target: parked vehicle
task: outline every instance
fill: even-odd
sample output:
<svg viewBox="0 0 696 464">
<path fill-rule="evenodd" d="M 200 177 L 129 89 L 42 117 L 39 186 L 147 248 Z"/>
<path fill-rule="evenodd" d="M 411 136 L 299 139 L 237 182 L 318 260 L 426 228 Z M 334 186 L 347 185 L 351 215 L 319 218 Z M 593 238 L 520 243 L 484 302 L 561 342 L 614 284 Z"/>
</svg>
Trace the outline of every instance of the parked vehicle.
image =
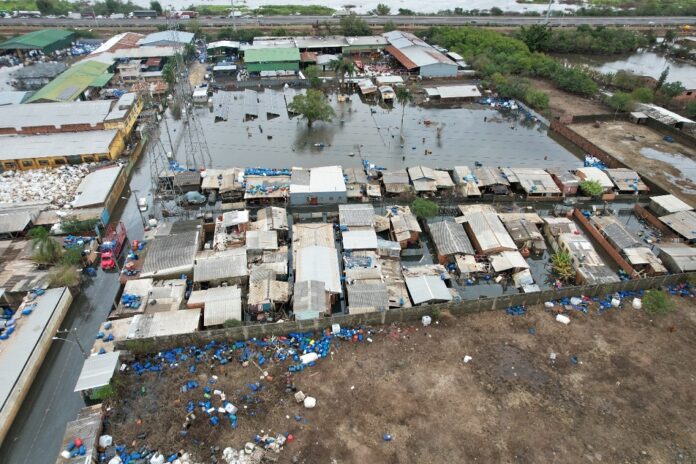
<svg viewBox="0 0 696 464">
<path fill-rule="evenodd" d="M 107 229 L 102 244 L 100 247 L 101 257 L 101 266 L 102 270 L 107 270 L 115 268 L 126 238 L 126 230 L 125 225 L 120 221 L 117 225 L 111 224 Z"/>
</svg>

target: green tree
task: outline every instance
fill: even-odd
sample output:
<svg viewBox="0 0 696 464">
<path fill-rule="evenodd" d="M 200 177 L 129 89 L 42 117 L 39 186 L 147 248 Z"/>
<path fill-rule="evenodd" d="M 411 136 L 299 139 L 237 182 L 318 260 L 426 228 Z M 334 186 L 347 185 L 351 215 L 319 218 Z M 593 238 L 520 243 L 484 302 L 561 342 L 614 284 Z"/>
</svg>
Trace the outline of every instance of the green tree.
<svg viewBox="0 0 696 464">
<path fill-rule="evenodd" d="M 304 76 L 310 80 L 310 86 L 313 88 L 317 88 L 321 86 L 321 81 L 319 78 L 319 69 L 316 65 L 312 65 L 307 67 L 304 71 Z"/>
<path fill-rule="evenodd" d="M 594 180 L 584 180 L 579 185 L 580 190 L 586 195 L 592 197 L 597 197 L 601 196 L 604 192 L 604 188 L 602 186 L 598 181 Z"/>
<path fill-rule="evenodd" d="M 356 74 L 356 70 L 355 65 L 351 62 L 345 59 L 338 59 L 330 62 L 330 67 L 336 74 L 340 79 L 341 84 L 343 84 L 345 79 L 346 74 L 350 77 Z"/>
<path fill-rule="evenodd" d="M 490 13 L 493 16 L 502 16 L 504 12 L 503 11 L 501 8 L 495 6 L 489 9 Z"/>
<path fill-rule="evenodd" d="M 666 83 L 661 87 L 660 92 L 667 97 L 671 99 L 683 93 L 686 89 L 680 81 L 676 81 L 674 82 Z"/>
<path fill-rule="evenodd" d="M 387 20 L 389 21 L 386 21 L 383 27 L 383 32 L 390 32 L 396 30 L 397 28 L 396 24 L 391 20 Z"/>
<path fill-rule="evenodd" d="M 308 127 L 311 127 L 315 121 L 331 121 L 335 113 L 333 109 L 330 105 L 325 95 L 320 90 L 308 89 L 306 95 L 299 94 L 295 96 L 288 106 L 291 111 L 297 113 L 307 120 Z"/>
<path fill-rule="evenodd" d="M 187 62 L 195 58 L 197 53 L 197 50 L 195 45 L 191 43 L 187 43 L 184 47 L 184 58 Z"/>
<path fill-rule="evenodd" d="M 47 15 L 54 14 L 56 10 L 54 0 L 36 0 L 36 6 L 38 10 L 43 15 Z"/>
<path fill-rule="evenodd" d="M 400 141 L 403 142 L 403 129 L 405 110 L 408 105 L 414 100 L 413 96 L 407 88 L 403 87 L 399 87 L 396 91 L 396 95 L 395 95 L 397 102 L 401 105 L 402 109 L 401 121 L 400 128 Z"/>
<path fill-rule="evenodd" d="M 431 218 L 437 215 L 439 211 L 438 204 L 430 200 L 422 198 L 416 198 L 411 204 L 411 211 L 419 218 Z"/>
<path fill-rule="evenodd" d="M 60 264 L 64 265 L 73 266 L 80 266 L 83 262 L 82 248 L 78 246 L 74 246 L 76 247 L 67 248 L 63 253 L 60 259 Z"/>
<path fill-rule="evenodd" d="M 80 282 L 80 276 L 77 267 L 69 265 L 62 264 L 52 269 L 48 276 L 49 287 L 76 287 Z"/>
<path fill-rule="evenodd" d="M 693 102 L 688 103 L 686 107 L 686 112 L 689 117 L 696 117 L 696 101 L 691 101 Z"/>
<path fill-rule="evenodd" d="M 190 19 L 186 24 L 186 30 L 194 34 L 195 37 L 198 38 L 202 37 L 202 28 L 199 21 L 195 19 Z"/>
<path fill-rule="evenodd" d="M 559 251 L 552 256 L 551 260 L 553 271 L 560 281 L 568 282 L 574 280 L 576 273 L 573 266 L 570 254 L 564 251 Z"/>
<path fill-rule="evenodd" d="M 641 87 L 634 90 L 631 94 L 632 99 L 642 103 L 651 103 L 654 98 L 654 93 L 652 89 L 645 87 Z"/>
<path fill-rule="evenodd" d="M 105 0 L 104 2 L 106 10 L 108 14 L 118 13 L 121 7 L 121 3 L 117 0 Z"/>
<path fill-rule="evenodd" d="M 664 38 L 665 42 L 672 43 L 678 37 L 678 33 L 674 30 L 670 29 L 665 32 L 665 34 Z"/>
<path fill-rule="evenodd" d="M 646 293 L 643 298 L 642 301 L 643 306 L 648 313 L 652 315 L 664 315 L 673 311 L 675 307 L 674 303 L 664 291 L 656 290 L 651 290 Z"/>
<path fill-rule="evenodd" d="M 278 27 L 271 31 L 271 36 L 278 37 L 284 37 L 290 35 L 288 31 L 283 27 Z"/>
<path fill-rule="evenodd" d="M 47 229 L 43 227 L 36 227 L 31 229 L 28 233 L 29 238 L 31 238 L 33 252 L 32 259 L 41 264 L 54 264 L 61 258 L 61 247 L 59 243 L 51 238 Z"/>
<path fill-rule="evenodd" d="M 174 90 L 173 89 L 176 83 L 176 72 L 175 65 L 172 60 L 168 60 L 165 64 L 162 70 L 162 76 L 166 83 L 167 83 L 170 90 Z M 176 57 L 172 58 L 176 60 Z"/>
<path fill-rule="evenodd" d="M 150 9 L 156 11 L 159 16 L 163 16 L 163 9 L 159 1 L 157 0 L 151 0 L 150 3 Z"/>
<path fill-rule="evenodd" d="M 525 93 L 524 97 L 524 101 L 528 104 L 537 109 L 542 110 L 548 108 L 549 102 L 549 96 L 545 92 L 533 89 L 528 89 Z"/>
<path fill-rule="evenodd" d="M 415 16 L 416 14 L 414 10 L 403 8 L 399 8 L 398 11 L 398 15 L 405 16 Z"/>
<path fill-rule="evenodd" d="M 670 67 L 668 65 L 661 73 L 655 87 L 656 90 L 660 90 L 667 80 L 670 71 Z"/>
<path fill-rule="evenodd" d="M 551 33 L 550 27 L 546 25 L 533 25 L 528 27 L 522 26 L 516 36 L 526 44 L 531 51 L 539 51 L 546 50 Z"/>
<path fill-rule="evenodd" d="M 352 13 L 349 15 L 343 16 L 340 21 L 340 26 L 344 36 L 364 36 L 371 35 L 371 30 L 368 24 L 354 13 Z"/>
<path fill-rule="evenodd" d="M 635 102 L 631 94 L 623 92 L 615 92 L 612 96 L 607 99 L 607 102 L 610 107 L 618 112 L 618 111 L 623 112 L 631 111 L 635 107 Z"/>
<path fill-rule="evenodd" d="M 381 3 L 379 3 L 376 7 L 374 11 L 377 15 L 383 16 L 387 16 L 390 15 L 391 9 L 388 5 Z"/>
</svg>

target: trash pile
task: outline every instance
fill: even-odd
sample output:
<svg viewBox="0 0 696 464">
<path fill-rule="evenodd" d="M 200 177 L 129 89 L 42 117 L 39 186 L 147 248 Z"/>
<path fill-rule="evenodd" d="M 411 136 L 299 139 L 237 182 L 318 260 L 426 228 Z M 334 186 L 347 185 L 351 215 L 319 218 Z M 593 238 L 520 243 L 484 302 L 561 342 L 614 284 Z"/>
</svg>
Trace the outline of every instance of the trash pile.
<svg viewBox="0 0 696 464">
<path fill-rule="evenodd" d="M 63 243 L 63 247 L 67 249 L 70 248 L 83 248 L 85 244 L 91 243 L 94 239 L 94 237 L 87 236 L 81 237 L 83 236 L 77 236 L 69 235 L 64 238 Z"/>
<path fill-rule="evenodd" d="M 139 309 L 142 303 L 142 298 L 140 295 L 130 294 L 123 294 L 121 298 L 121 304 L 125 307 L 131 309 Z"/>
<path fill-rule="evenodd" d="M 69 442 L 64 450 L 60 453 L 62 458 L 67 459 L 71 459 L 78 456 L 84 456 L 86 453 L 86 448 L 81 438 L 75 438 Z"/>
<path fill-rule="evenodd" d="M 0 341 L 5 341 L 9 339 L 12 334 L 16 331 L 18 322 L 24 318 L 30 316 L 36 306 L 36 300 L 45 293 L 45 290 L 38 288 L 34 288 L 24 298 L 17 311 L 15 311 L 8 307 L 3 308 L 0 317 Z"/>
<path fill-rule="evenodd" d="M 91 53 L 98 48 L 102 44 L 96 43 L 87 43 L 79 41 L 75 41 L 72 45 L 69 50 L 69 54 L 72 56 L 79 56 L 86 55 Z"/>
<path fill-rule="evenodd" d="M 61 207 L 68 205 L 74 200 L 75 193 L 81 181 L 96 165 L 94 162 L 76 165 L 69 165 L 52 168 L 23 171 L 5 171 L 0 174 L 0 203 L 15 203 L 39 201 L 47 201 L 56 206 Z"/>
<path fill-rule="evenodd" d="M 282 169 L 260 168 L 246 168 L 244 172 L 244 176 L 290 176 L 292 172 L 288 169 Z"/>
<path fill-rule="evenodd" d="M 599 159 L 591 155 L 587 154 L 588 155 L 585 155 L 584 163 L 584 167 L 595 167 L 599 169 L 604 170 L 608 169 L 608 168 L 604 162 L 603 162 Z"/>
</svg>

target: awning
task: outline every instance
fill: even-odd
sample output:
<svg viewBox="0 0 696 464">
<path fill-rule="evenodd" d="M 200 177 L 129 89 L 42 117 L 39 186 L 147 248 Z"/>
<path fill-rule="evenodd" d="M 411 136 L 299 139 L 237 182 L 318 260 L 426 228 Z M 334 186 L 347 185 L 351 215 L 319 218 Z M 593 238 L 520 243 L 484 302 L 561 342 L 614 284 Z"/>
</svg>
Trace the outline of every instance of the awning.
<svg viewBox="0 0 696 464">
<path fill-rule="evenodd" d="M 120 351 L 116 351 L 92 356 L 86 359 L 76 385 L 74 391 L 77 392 L 108 385 L 115 371 L 118 366 Z"/>
</svg>

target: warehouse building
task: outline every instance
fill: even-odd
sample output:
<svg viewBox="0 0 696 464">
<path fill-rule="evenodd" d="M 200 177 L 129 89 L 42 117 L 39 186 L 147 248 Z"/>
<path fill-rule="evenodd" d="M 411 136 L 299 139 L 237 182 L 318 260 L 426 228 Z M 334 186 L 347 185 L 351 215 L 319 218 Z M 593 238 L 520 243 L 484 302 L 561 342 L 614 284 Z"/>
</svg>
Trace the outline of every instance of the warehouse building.
<svg viewBox="0 0 696 464">
<path fill-rule="evenodd" d="M 73 132 L 99 130 L 104 130 L 104 120 L 111 110 L 112 101 L 102 100 L 83 102 L 39 103 L 33 105 L 9 105 L 0 107 L 0 135 L 26 135 L 62 132 Z"/>
<path fill-rule="evenodd" d="M 259 48 L 251 48 L 244 51 L 244 61 L 246 68 L 249 73 L 259 73 L 265 71 L 299 71 L 300 54 L 299 49 L 295 47 L 272 48 L 264 47 Z"/>
<path fill-rule="evenodd" d="M 175 47 L 190 44 L 193 42 L 195 34 L 190 32 L 171 30 L 167 30 L 149 34 L 137 42 L 140 47 L 150 46 L 154 46 L 158 47 L 167 46 Z"/>
<path fill-rule="evenodd" d="M 118 201 L 127 181 L 127 176 L 124 168 L 118 165 L 113 165 L 95 171 L 87 175 L 81 182 L 76 191 L 76 197 L 72 204 L 73 209 L 98 208 L 103 208 L 99 217 L 103 224 L 108 224 L 112 213 L 115 206 Z"/>
<path fill-rule="evenodd" d="M 293 168 L 290 183 L 290 204 L 297 205 L 338 204 L 347 202 L 347 191 L 342 168 L 339 166 L 326 166 L 308 169 L 298 168 Z"/>
<path fill-rule="evenodd" d="M 403 66 L 410 72 L 418 75 L 422 77 L 457 77 L 458 65 L 442 53 L 437 50 L 412 34 L 399 31 L 391 31 L 383 35 L 389 43 L 385 50 L 391 55 Z"/>
<path fill-rule="evenodd" d="M 21 90 L 37 90 L 48 84 L 52 80 L 66 70 L 68 66 L 62 62 L 38 62 L 23 67 L 12 73 L 13 83 L 14 87 Z"/>
<path fill-rule="evenodd" d="M 40 51 L 46 54 L 70 47 L 75 33 L 66 29 L 45 29 L 27 33 L 10 39 L 0 44 L 0 50 L 8 50 L 15 51 L 18 57 L 23 58 L 25 53 L 33 50 Z"/>
<path fill-rule="evenodd" d="M 23 170 L 87 162 L 115 160 L 120 155 L 124 147 L 124 141 L 117 130 L 104 130 L 76 133 L 59 133 L 43 135 L 25 136 L 6 136 L 0 137 L 0 143 L 3 147 L 0 157 L 0 161 L 4 170 Z"/>
<path fill-rule="evenodd" d="M 105 87 L 114 75 L 109 71 L 113 63 L 107 63 L 96 60 L 85 60 L 77 63 L 39 90 L 27 100 L 27 103 L 44 102 L 65 102 L 89 99 L 93 91 Z"/>
</svg>

